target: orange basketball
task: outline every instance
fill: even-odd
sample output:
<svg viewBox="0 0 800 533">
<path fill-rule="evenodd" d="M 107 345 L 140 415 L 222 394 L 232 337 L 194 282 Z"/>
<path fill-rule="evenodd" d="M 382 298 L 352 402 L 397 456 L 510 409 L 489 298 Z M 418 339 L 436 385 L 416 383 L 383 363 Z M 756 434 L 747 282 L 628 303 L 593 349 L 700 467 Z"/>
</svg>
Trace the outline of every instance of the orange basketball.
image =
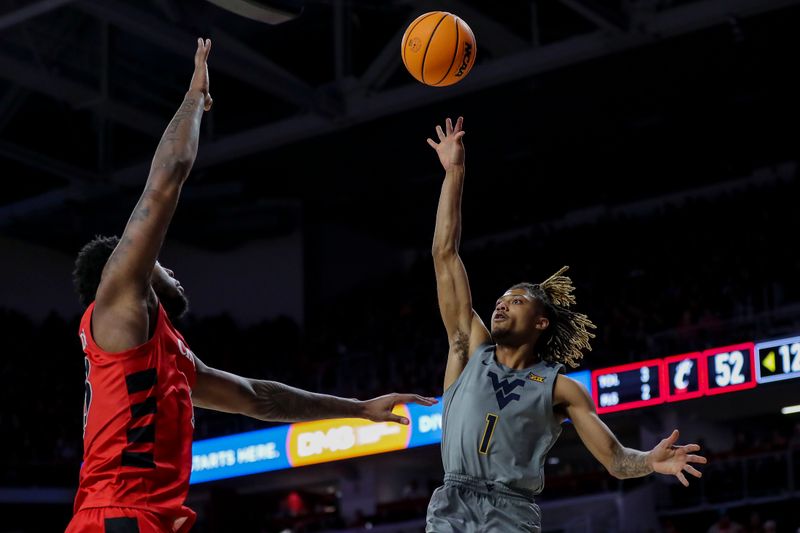
<svg viewBox="0 0 800 533">
<path fill-rule="evenodd" d="M 433 11 L 422 15 L 412 22 L 404 34 L 401 46 L 401 55 L 404 65 L 412 76 L 422 83 L 432 86 L 449 86 L 462 80 L 470 71 L 474 63 L 477 49 L 474 34 L 464 21 L 451 13 L 440 11 Z"/>
</svg>

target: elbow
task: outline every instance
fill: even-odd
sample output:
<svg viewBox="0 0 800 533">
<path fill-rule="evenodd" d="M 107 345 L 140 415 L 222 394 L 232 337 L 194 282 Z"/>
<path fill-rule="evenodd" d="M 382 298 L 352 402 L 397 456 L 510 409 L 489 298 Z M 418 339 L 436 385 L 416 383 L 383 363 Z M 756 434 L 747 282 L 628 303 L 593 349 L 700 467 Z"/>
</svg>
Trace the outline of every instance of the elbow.
<svg viewBox="0 0 800 533">
<path fill-rule="evenodd" d="M 159 177 L 165 182 L 172 183 L 182 184 L 185 180 L 194 164 L 194 158 L 186 154 L 175 154 L 153 161 L 151 175 Z"/>
<path fill-rule="evenodd" d="M 600 461 L 610 475 L 616 479 L 622 480 L 627 477 L 621 468 L 619 468 L 620 464 L 619 458 L 620 460 L 621 447 L 619 447 L 614 449 L 607 457 L 601 458 Z"/>
<path fill-rule="evenodd" d="M 440 243 L 434 242 L 431 252 L 433 257 L 435 261 L 451 259 L 457 256 L 458 252 L 457 248 L 454 243 Z"/>
<path fill-rule="evenodd" d="M 194 157 L 188 154 L 177 154 L 168 161 L 167 167 L 171 176 L 176 179 L 182 182 L 188 175 L 194 163 Z"/>
</svg>

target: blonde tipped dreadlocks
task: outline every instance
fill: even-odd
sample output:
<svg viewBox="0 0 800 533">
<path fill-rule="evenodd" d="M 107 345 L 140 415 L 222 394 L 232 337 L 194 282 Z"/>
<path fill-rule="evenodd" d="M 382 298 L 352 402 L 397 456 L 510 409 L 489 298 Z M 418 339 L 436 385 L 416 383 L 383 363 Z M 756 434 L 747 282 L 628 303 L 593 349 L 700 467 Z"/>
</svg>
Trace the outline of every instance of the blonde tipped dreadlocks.
<svg viewBox="0 0 800 533">
<path fill-rule="evenodd" d="M 571 279 L 563 274 L 568 270 L 569 266 L 565 266 L 540 284 L 520 283 L 511 288 L 524 288 L 543 303 L 545 308 L 545 315 L 550 319 L 550 325 L 544 332 L 539 342 L 539 354 L 542 359 L 567 365 L 574 368 L 578 366 L 583 357 L 583 349 L 591 351 L 590 340 L 596 336 L 588 330 L 597 328 L 586 315 L 570 310 L 570 306 L 575 304 L 574 287 Z"/>
</svg>

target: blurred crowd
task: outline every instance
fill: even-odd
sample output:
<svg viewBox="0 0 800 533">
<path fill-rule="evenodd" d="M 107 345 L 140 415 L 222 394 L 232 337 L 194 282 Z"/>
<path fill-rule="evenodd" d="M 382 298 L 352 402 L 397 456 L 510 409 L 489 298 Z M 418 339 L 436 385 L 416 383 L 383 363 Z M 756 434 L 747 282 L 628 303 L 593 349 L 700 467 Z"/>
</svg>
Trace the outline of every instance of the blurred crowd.
<svg viewBox="0 0 800 533">
<path fill-rule="evenodd" d="M 659 208 L 644 215 L 614 214 L 595 222 L 564 227 L 544 226 L 476 244 L 466 240 L 462 255 L 470 276 L 476 310 L 488 321 L 495 299 L 511 285 L 521 281 L 539 282 L 566 263 L 577 287 L 578 308 L 588 314 L 598 326 L 593 352 L 586 357 L 585 369 L 748 340 L 799 324 L 796 312 L 787 325 L 779 311 L 800 304 L 800 285 L 794 282 L 800 270 L 800 255 L 784 236 L 786 228 L 796 227 L 797 180 Z M 193 349 L 207 364 L 246 376 L 282 381 L 301 388 L 361 399 L 397 390 L 440 395 L 448 343 L 438 314 L 431 256 L 423 250 L 410 267 L 369 281 L 328 302 L 315 302 L 313 318 L 303 328 L 288 318 L 278 318 L 242 328 L 227 316 L 184 319 L 179 326 Z M 84 370 L 76 331 L 79 317 L 50 316 L 39 324 L 14 311 L 0 309 L 0 335 L 4 340 L 3 377 L 0 425 L 11 438 L 0 439 L 3 483 L 9 485 L 41 484 L 74 486 L 80 461 Z M 263 427 L 264 423 L 237 416 L 197 410 L 196 435 L 201 438 Z M 796 434 L 784 434 L 783 439 L 799 439 Z"/>
</svg>

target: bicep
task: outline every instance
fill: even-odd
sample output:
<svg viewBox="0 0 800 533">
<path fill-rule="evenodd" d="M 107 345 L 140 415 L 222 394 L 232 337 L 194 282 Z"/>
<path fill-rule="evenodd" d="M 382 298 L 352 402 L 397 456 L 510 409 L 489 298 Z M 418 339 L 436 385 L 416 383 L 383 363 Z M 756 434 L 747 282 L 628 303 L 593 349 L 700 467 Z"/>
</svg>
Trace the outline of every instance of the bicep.
<svg viewBox="0 0 800 533">
<path fill-rule="evenodd" d="M 194 356 L 197 374 L 195 384 L 192 390 L 192 400 L 194 405 L 198 407 L 231 413 L 247 414 L 252 410 L 255 400 L 255 393 L 249 379 L 207 366 Z"/>
<path fill-rule="evenodd" d="M 457 333 L 454 339 L 451 339 L 445 373 L 444 390 L 446 391 L 458 378 L 468 362 L 469 358 L 475 351 L 480 346 L 488 343 L 491 338 L 489 333 L 479 316 L 472 310 L 471 326 L 469 336 L 465 333 Z"/>
<path fill-rule="evenodd" d="M 576 382 L 560 375 L 557 384 L 557 395 L 563 396 L 567 415 L 572 421 L 580 438 L 586 447 L 599 462 L 609 470 L 615 451 L 621 446 L 613 433 L 599 417 L 592 401 L 585 389 Z"/>
</svg>

